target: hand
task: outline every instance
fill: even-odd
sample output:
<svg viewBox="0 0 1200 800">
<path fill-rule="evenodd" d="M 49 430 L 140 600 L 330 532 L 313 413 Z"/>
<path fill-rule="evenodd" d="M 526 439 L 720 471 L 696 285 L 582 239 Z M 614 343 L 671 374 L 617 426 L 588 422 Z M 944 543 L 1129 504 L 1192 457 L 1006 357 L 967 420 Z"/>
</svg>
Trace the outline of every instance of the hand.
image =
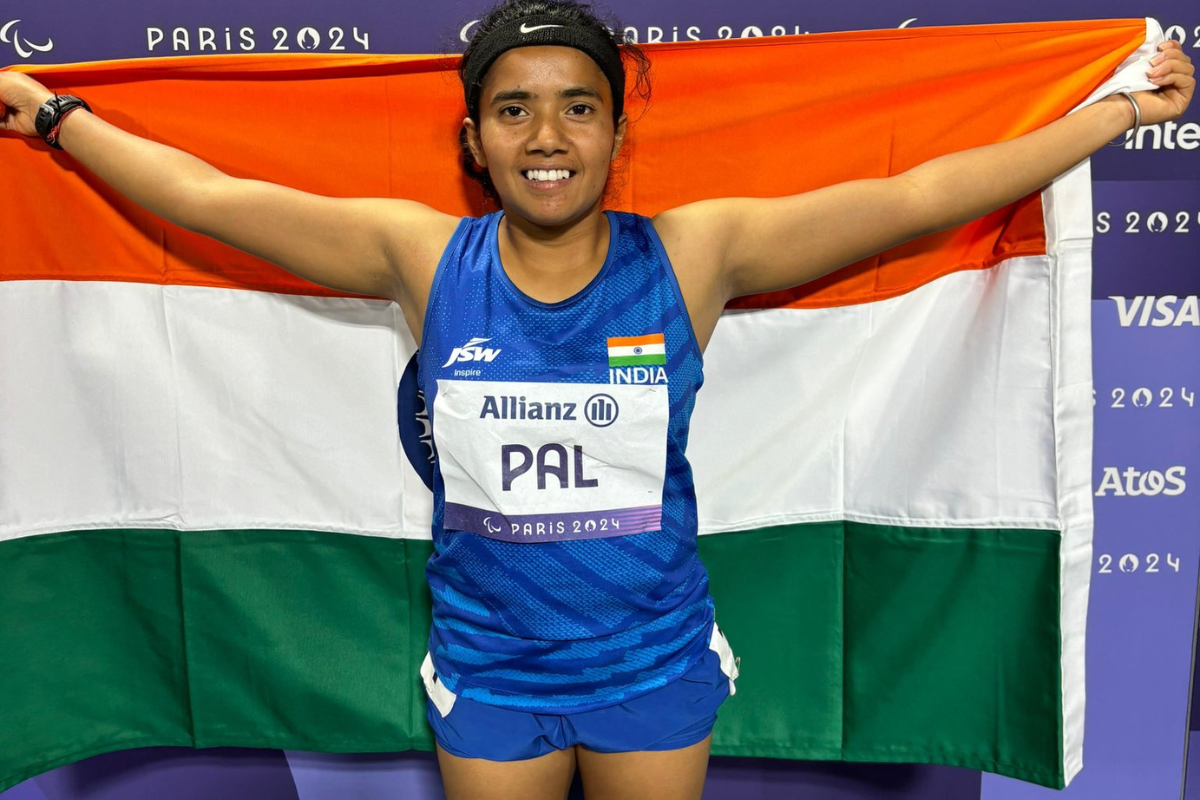
<svg viewBox="0 0 1200 800">
<path fill-rule="evenodd" d="M 0 130 L 13 131 L 26 136 L 37 136 L 34 122 L 39 106 L 55 94 L 36 81 L 24 74 L 16 72 L 0 72 Z"/>
<path fill-rule="evenodd" d="M 1158 45 L 1160 52 L 1151 60 L 1152 68 L 1148 73 L 1149 80 L 1159 86 L 1159 90 L 1136 92 L 1131 95 L 1140 105 L 1143 125 L 1159 123 L 1175 119 L 1181 116 L 1190 103 L 1195 89 L 1194 66 L 1190 57 L 1184 53 L 1179 42 L 1169 40 Z"/>
</svg>

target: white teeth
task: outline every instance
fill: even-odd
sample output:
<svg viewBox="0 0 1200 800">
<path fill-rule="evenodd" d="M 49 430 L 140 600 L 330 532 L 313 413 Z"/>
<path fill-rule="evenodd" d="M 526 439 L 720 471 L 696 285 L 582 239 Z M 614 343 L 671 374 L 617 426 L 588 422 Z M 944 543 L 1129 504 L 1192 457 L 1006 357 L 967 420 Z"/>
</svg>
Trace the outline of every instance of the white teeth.
<svg viewBox="0 0 1200 800">
<path fill-rule="evenodd" d="M 558 169 L 556 170 L 528 170 L 523 173 L 527 179 L 535 181 L 543 181 L 564 180 L 570 178 L 570 170 Z"/>
</svg>

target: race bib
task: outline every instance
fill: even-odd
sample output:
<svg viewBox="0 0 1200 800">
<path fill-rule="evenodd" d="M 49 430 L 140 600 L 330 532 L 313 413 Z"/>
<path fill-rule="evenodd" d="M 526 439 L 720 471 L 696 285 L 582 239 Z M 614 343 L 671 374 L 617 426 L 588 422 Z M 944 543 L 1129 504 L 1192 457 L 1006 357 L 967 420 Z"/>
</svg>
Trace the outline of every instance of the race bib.
<svg viewBox="0 0 1200 800">
<path fill-rule="evenodd" d="M 545 542 L 611 537 L 660 530 L 669 404 L 667 386 L 439 380 L 434 407 L 434 438 L 445 491 L 445 527 L 511 542 Z"/>
</svg>

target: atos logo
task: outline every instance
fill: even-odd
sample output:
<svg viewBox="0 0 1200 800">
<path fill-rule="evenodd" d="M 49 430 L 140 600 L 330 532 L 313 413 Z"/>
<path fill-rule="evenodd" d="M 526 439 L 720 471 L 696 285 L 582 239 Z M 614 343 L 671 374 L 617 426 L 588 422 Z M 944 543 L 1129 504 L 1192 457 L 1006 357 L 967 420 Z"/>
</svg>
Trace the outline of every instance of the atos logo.
<svg viewBox="0 0 1200 800">
<path fill-rule="evenodd" d="M 1116 467 L 1105 467 L 1100 485 L 1095 493 L 1096 497 L 1112 496 L 1116 497 L 1135 496 L 1180 496 L 1186 491 L 1186 466 L 1173 466 L 1162 472 L 1155 470 L 1143 472 L 1129 466 L 1123 471 Z"/>
<path fill-rule="evenodd" d="M 1180 297 L 1173 295 L 1156 296 L 1150 295 L 1133 297 L 1109 296 L 1117 305 L 1118 317 L 1121 327 L 1174 327 L 1187 326 L 1200 327 L 1200 301 L 1196 295 Z"/>
<path fill-rule="evenodd" d="M 39 44 L 28 40 L 21 36 L 15 26 L 22 20 L 15 19 L 7 22 L 0 29 L 0 41 L 13 44 L 17 53 L 21 58 L 26 59 L 32 56 L 34 52 L 47 52 L 53 48 L 53 40 L 48 38 L 44 44 Z"/>
<path fill-rule="evenodd" d="M 447 367 L 456 362 L 476 362 L 480 361 L 491 363 L 502 351 L 498 348 L 486 348 L 479 346 L 492 339 L 475 337 L 466 342 L 463 346 L 454 348 L 448 360 L 443 364 L 443 368 Z"/>
<path fill-rule="evenodd" d="M 601 393 L 592 396 L 585 402 L 585 415 L 588 422 L 597 427 L 608 427 L 615 422 L 619 414 L 619 408 L 617 402 L 610 395 Z"/>
</svg>

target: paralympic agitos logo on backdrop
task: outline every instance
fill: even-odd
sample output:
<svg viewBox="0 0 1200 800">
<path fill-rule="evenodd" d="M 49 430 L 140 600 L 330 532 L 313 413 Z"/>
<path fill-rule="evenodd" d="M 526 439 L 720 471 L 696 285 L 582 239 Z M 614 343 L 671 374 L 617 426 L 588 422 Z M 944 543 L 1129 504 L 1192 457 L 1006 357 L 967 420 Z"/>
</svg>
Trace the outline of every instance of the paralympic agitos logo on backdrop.
<svg viewBox="0 0 1200 800">
<path fill-rule="evenodd" d="M 30 58 L 35 52 L 42 53 L 52 50 L 53 46 L 53 40 L 47 36 L 44 41 L 40 41 L 36 38 L 30 39 L 23 36 L 19 27 L 22 19 L 13 19 L 5 22 L 0 28 L 0 42 L 12 45 L 17 55 L 24 59 Z"/>
</svg>

